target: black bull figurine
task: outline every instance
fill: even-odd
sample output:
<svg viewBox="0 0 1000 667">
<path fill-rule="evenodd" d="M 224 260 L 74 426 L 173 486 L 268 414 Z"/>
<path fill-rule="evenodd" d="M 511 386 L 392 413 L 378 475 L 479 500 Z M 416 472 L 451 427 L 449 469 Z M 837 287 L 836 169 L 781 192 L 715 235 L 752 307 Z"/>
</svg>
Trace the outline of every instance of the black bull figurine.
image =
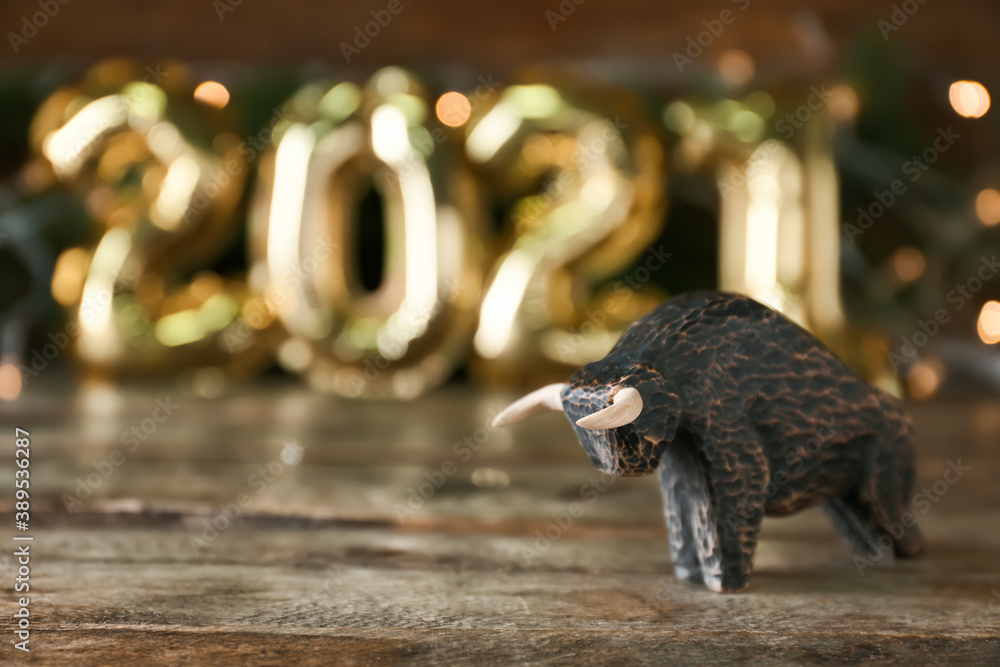
<svg viewBox="0 0 1000 667">
<path fill-rule="evenodd" d="M 820 503 L 846 539 L 861 551 L 884 539 L 899 557 L 913 557 L 922 553 L 924 541 L 907 506 L 916 473 L 912 425 L 898 401 L 863 381 L 817 339 L 777 312 L 745 296 L 698 291 L 668 301 L 629 327 L 606 358 L 580 368 L 567 383 L 545 386 L 510 405 L 493 422 L 499 427 L 545 410 L 563 410 L 595 466 L 607 474 L 635 476 L 658 470 L 675 574 L 717 592 L 738 592 L 747 588 L 763 515 L 783 516 Z"/>
</svg>

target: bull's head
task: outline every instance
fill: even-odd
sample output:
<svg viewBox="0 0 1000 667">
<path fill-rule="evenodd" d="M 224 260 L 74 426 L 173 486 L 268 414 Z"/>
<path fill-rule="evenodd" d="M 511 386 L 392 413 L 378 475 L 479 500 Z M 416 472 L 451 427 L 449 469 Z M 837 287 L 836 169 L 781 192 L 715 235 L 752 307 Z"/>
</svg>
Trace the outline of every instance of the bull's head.
<svg viewBox="0 0 1000 667">
<path fill-rule="evenodd" d="M 566 384 L 552 384 L 530 393 L 505 408 L 494 420 L 493 426 L 504 426 L 544 411 L 562 411 L 573 425 L 579 440 L 598 469 L 608 474 L 634 476 L 650 473 L 656 469 L 665 448 L 676 432 L 679 416 L 679 402 L 660 374 L 644 365 L 631 363 L 622 365 L 610 364 L 605 360 L 590 364 L 578 370 Z"/>
</svg>

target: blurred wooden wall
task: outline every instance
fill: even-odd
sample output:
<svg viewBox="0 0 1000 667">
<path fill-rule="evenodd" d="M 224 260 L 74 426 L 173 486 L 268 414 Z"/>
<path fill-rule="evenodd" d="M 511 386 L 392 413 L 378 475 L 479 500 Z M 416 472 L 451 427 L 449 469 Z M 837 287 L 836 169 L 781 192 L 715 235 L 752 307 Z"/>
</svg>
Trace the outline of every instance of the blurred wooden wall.
<svg viewBox="0 0 1000 667">
<path fill-rule="evenodd" d="M 233 61 L 270 64 L 316 60 L 345 65 L 339 43 L 353 41 L 355 28 L 373 19 L 369 12 L 384 10 L 391 1 L 400 3 L 401 10 L 371 43 L 352 59 L 354 64 L 364 68 L 392 64 L 459 62 L 496 72 L 530 63 L 562 59 L 621 58 L 646 64 L 650 77 L 677 77 L 671 56 L 727 9 L 735 16 L 706 51 L 710 57 L 736 45 L 748 51 L 762 67 L 816 69 L 834 60 L 863 29 L 875 30 L 878 19 L 890 19 L 894 4 L 918 9 L 888 39 L 942 66 L 942 75 L 975 78 L 989 86 L 996 78 L 1000 2 L 985 0 L 950 3 L 942 0 L 870 1 L 715 0 L 682 2 L 658 0 L 582 0 L 506 0 L 502 2 L 471 2 L 467 0 L 365 0 L 359 2 L 302 0 L 265 1 L 261 0 L 71 0 L 4 0 L 0 5 L 0 28 L 5 36 L 0 52 L 0 63 L 8 65 L 68 60 L 85 63 L 109 56 L 174 57 L 196 61 Z M 39 2 L 60 6 L 58 13 L 14 54 L 8 33 L 21 33 L 23 17 L 39 12 Z M 553 27 L 548 11 L 560 13 L 560 7 L 573 10 Z"/>
</svg>

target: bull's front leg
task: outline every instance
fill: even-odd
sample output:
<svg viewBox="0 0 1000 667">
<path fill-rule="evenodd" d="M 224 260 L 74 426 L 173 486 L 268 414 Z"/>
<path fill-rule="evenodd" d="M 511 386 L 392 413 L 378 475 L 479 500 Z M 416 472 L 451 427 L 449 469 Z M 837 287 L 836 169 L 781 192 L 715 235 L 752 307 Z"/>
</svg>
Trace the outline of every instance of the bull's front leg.
<svg viewBox="0 0 1000 667">
<path fill-rule="evenodd" d="M 753 567 L 753 560 L 765 508 L 769 469 L 762 447 L 751 428 L 720 432 L 713 441 L 705 445 L 712 510 L 700 531 L 706 538 L 698 546 L 705 586 L 716 592 L 739 592 L 747 588 Z"/>
<path fill-rule="evenodd" d="M 658 468 L 659 478 L 668 533 L 671 557 L 676 576 L 696 584 L 703 584 L 702 568 L 698 545 L 704 534 L 706 526 L 713 525 L 708 519 L 712 511 L 708 482 L 708 470 L 699 459 L 693 440 L 688 433 L 679 432 L 674 440 L 666 450 Z"/>
</svg>

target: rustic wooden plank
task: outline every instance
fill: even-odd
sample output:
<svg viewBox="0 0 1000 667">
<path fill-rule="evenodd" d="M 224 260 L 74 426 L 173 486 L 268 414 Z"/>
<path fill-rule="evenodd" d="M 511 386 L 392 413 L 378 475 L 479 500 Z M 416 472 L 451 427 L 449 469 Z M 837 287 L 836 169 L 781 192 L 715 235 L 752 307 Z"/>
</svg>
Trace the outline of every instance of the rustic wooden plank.
<svg viewBox="0 0 1000 667">
<path fill-rule="evenodd" d="M 393 530 L 235 530 L 224 531 L 211 547 L 194 556 L 184 530 L 42 530 L 37 537 L 38 588 L 34 612 L 46 628 L 38 633 L 38 649 L 48 655 L 111 660 L 171 646 L 173 657 L 202 658 L 205 645 L 289 647 L 291 637 L 303 638 L 295 659 L 318 659 L 313 650 L 332 650 L 360 660 L 419 657 L 460 662 L 489 655 L 491 659 L 618 662 L 644 663 L 670 656 L 731 661 L 767 654 L 792 662 L 854 659 L 906 661 L 940 653 L 959 663 L 1000 656 L 1000 614 L 989 613 L 990 589 L 1000 587 L 994 561 L 971 562 L 967 552 L 947 549 L 920 565 L 875 569 L 862 576 L 829 544 L 772 545 L 765 540 L 751 592 L 737 596 L 720 596 L 673 579 L 659 539 L 559 538 L 536 560 L 521 559 L 524 537 L 423 534 L 401 535 Z"/>
<path fill-rule="evenodd" d="M 720 596 L 673 578 L 654 478 L 619 479 L 591 499 L 580 486 L 599 478 L 557 414 L 494 433 L 414 512 L 400 517 L 395 507 L 454 455 L 452 444 L 475 432 L 507 397 L 450 388 L 412 404 L 341 403 L 284 384 L 246 389 L 212 402 L 177 394 L 181 406 L 70 514 L 60 498 L 118 448 L 122 431 L 145 419 L 164 388 L 134 389 L 108 400 L 37 390 L 17 404 L 0 405 L 0 420 L 32 428 L 34 663 L 117 664 L 239 663 L 244 664 L 369 664 L 373 663 L 466 664 L 473 661 L 568 664 L 739 663 L 764 656 L 778 664 L 866 663 L 879 664 L 983 664 L 1000 660 L 1000 491 L 995 482 L 1000 472 L 995 443 L 1000 427 L 996 403 L 920 405 L 915 411 L 921 445 L 920 484 L 933 486 L 952 460 L 971 468 L 919 518 L 930 543 L 926 560 L 894 563 L 886 556 L 860 572 L 850 553 L 818 510 L 764 523 L 752 588 L 739 596 Z M 304 447 L 301 463 L 287 465 L 259 492 L 249 479 L 260 466 L 281 459 L 283 443 L 293 437 Z M 487 467 L 505 473 L 506 486 L 476 486 L 472 473 Z M 253 498 L 234 521 L 220 519 L 220 511 L 244 492 Z M 11 585 L 13 558 L 0 558 L 3 585 Z M 14 470 L 7 455 L 0 462 L 0 480 L 9 485 Z M 12 521 L 10 495 L 2 495 L 0 521 Z M 584 510 L 567 525 L 564 516 L 574 502 Z M 8 619 L 14 604 L 5 596 L 0 611 Z M 214 518 L 223 529 L 217 536 L 204 528 Z"/>
</svg>

